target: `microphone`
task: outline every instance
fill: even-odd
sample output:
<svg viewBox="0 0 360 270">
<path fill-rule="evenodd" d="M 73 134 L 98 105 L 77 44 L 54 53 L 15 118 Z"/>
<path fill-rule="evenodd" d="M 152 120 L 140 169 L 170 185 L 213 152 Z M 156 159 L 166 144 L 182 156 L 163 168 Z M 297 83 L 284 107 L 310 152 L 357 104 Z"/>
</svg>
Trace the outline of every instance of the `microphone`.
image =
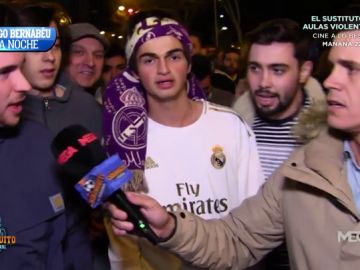
<svg viewBox="0 0 360 270">
<path fill-rule="evenodd" d="M 121 189 L 121 186 L 132 179 L 133 173 L 127 167 L 124 161 L 122 161 L 118 155 L 114 155 L 108 158 L 99 140 L 96 135 L 80 125 L 72 125 L 59 132 L 54 139 L 51 146 L 54 155 L 63 172 L 69 177 L 69 182 L 80 194 L 83 199 L 93 208 L 95 208 L 105 201 L 109 201 L 125 211 L 128 215 L 128 220 L 134 224 L 136 232 L 145 237 L 154 244 L 160 242 L 160 238 L 153 232 L 145 218 L 141 212 L 140 207 L 131 203 Z"/>
</svg>

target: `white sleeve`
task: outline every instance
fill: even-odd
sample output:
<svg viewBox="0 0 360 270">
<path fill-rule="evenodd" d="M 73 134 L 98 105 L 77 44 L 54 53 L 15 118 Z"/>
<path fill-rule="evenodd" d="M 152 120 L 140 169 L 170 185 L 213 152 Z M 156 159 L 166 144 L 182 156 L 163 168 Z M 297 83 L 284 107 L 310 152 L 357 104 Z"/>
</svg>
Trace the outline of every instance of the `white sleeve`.
<svg viewBox="0 0 360 270">
<path fill-rule="evenodd" d="M 237 150 L 238 152 L 238 172 L 239 186 L 238 186 L 240 197 L 240 203 L 246 198 L 252 196 L 256 194 L 259 188 L 265 181 L 260 161 L 256 143 L 255 136 L 253 132 L 249 126 L 243 121 L 239 121 L 240 123 L 238 128 L 239 138 Z"/>
</svg>

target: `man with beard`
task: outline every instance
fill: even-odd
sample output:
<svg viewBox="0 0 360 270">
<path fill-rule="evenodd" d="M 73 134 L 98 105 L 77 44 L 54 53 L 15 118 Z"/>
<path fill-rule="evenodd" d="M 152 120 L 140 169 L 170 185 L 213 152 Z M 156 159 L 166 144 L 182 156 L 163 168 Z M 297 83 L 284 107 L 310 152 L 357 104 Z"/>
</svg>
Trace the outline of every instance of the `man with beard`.
<svg viewBox="0 0 360 270">
<path fill-rule="evenodd" d="M 264 23 L 254 30 L 247 34 L 248 49 L 247 56 L 247 79 L 250 90 L 238 99 L 234 106 L 252 127 L 255 134 L 261 163 L 266 179 L 288 158 L 292 151 L 304 143 L 292 131 L 298 120 L 299 114 L 315 100 L 324 99 L 324 94 L 321 89 L 316 91 L 312 87 L 310 91 L 304 87 L 311 73 L 313 66 L 310 56 L 310 42 L 296 22 L 288 19 L 276 19 Z M 289 269 L 285 245 L 282 245 L 265 259 L 266 269 Z M 237 106 L 246 102 L 246 106 Z"/>
<path fill-rule="evenodd" d="M 313 67 L 313 63 L 310 59 L 309 47 L 310 43 L 297 23 L 288 19 L 276 19 L 264 23 L 254 30 L 247 34 L 248 49 L 247 56 L 247 79 L 250 89 L 234 104 L 234 109 L 238 111 L 252 127 L 256 136 L 262 166 L 267 179 L 278 166 L 286 160 L 291 152 L 303 143 L 292 133 L 292 128 L 296 124 L 300 112 L 315 100 L 324 100 L 324 94 L 320 87 L 308 87 L 307 83 Z"/>
</svg>

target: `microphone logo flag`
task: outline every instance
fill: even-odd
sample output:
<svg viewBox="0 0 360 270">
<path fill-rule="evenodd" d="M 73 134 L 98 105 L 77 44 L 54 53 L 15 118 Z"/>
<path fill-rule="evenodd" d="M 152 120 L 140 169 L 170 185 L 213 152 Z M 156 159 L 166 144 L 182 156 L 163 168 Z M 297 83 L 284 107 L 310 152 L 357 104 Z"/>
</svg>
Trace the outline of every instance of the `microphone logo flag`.
<svg viewBox="0 0 360 270">
<path fill-rule="evenodd" d="M 133 173 L 127 169 L 125 162 L 120 159 L 118 155 L 113 155 L 95 167 L 87 174 L 75 185 L 75 189 L 79 192 L 83 199 L 93 208 L 97 207 L 111 196 L 116 190 L 120 189 L 122 185 L 131 180 Z"/>
</svg>

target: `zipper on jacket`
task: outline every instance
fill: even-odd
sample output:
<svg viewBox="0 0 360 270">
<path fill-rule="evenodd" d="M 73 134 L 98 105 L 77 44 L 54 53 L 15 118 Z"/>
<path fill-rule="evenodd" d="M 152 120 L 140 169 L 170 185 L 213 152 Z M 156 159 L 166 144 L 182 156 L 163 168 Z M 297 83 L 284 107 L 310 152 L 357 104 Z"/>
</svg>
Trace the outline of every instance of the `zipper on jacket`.
<svg viewBox="0 0 360 270">
<path fill-rule="evenodd" d="M 50 109 L 49 104 L 49 99 L 46 97 L 45 96 L 43 100 L 44 102 L 44 108 L 45 110 L 49 110 Z"/>
<path fill-rule="evenodd" d="M 44 105 L 43 109 L 44 117 L 44 122 L 45 126 L 48 126 L 47 121 L 47 113 L 46 111 L 50 110 L 49 99 L 46 97 L 43 98 Z"/>
</svg>

